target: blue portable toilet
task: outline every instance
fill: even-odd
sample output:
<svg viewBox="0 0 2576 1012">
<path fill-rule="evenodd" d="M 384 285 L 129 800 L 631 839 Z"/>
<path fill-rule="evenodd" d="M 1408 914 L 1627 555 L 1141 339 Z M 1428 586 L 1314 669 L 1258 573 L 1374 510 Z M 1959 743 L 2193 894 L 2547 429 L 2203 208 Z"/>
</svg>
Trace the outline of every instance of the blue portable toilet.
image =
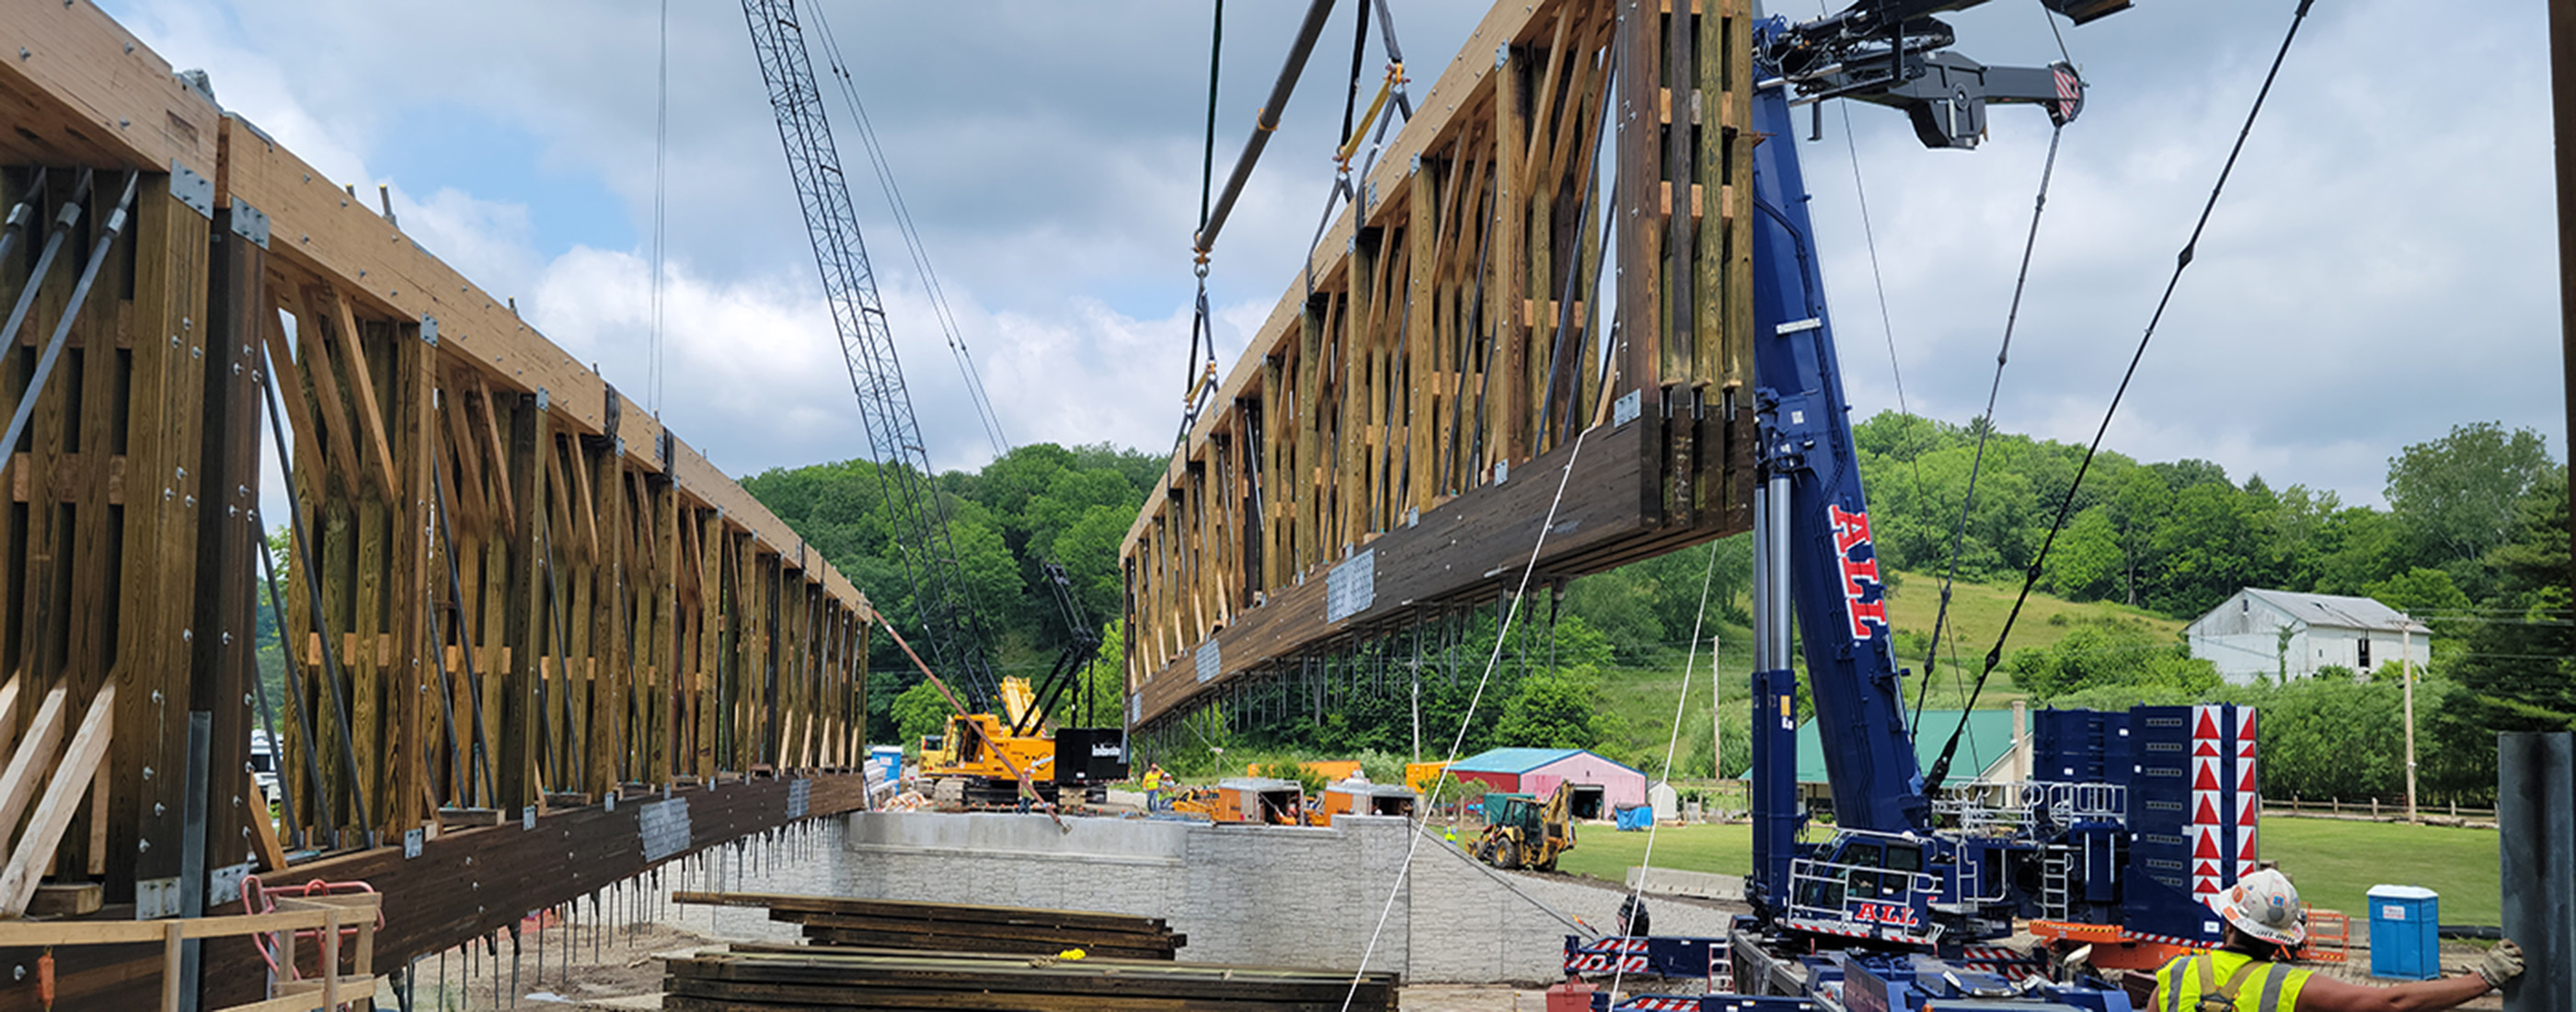
<svg viewBox="0 0 2576 1012">
<path fill-rule="evenodd" d="M 877 745 L 870 748 L 870 758 L 881 760 L 885 763 L 886 781 L 890 783 L 899 782 L 901 778 L 902 756 L 902 745 Z"/>
<path fill-rule="evenodd" d="M 2371 974 L 2376 977 L 2397 979 L 2426 980 L 2440 976 L 2439 951 L 2438 893 L 2418 886 L 2378 885 L 2368 891 Z"/>
</svg>

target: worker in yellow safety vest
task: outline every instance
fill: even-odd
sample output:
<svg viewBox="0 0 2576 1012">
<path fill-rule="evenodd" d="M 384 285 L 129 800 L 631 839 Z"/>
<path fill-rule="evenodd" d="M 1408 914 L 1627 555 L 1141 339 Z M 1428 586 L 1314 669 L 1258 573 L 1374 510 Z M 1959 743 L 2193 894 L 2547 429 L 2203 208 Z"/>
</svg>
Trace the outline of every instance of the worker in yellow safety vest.
<svg viewBox="0 0 2576 1012">
<path fill-rule="evenodd" d="M 1147 811 L 1152 812 L 1160 810 L 1159 798 L 1166 776 L 1162 768 L 1157 763 L 1151 765 L 1142 778 L 1142 786 L 1147 799 Z"/>
<path fill-rule="evenodd" d="M 2158 970 L 2152 1007 L 2142 1012 L 2439 1012 L 2478 998 L 2524 972 L 2524 957 L 2518 944 L 2507 939 L 2488 951 L 2470 971 L 2459 975 L 2384 987 L 2353 984 L 2289 965 L 2290 954 L 2306 940 L 2305 914 L 2290 878 L 2275 869 L 2263 867 L 2206 901 L 2224 922 L 2222 943 L 2214 950 L 2177 957 Z"/>
</svg>

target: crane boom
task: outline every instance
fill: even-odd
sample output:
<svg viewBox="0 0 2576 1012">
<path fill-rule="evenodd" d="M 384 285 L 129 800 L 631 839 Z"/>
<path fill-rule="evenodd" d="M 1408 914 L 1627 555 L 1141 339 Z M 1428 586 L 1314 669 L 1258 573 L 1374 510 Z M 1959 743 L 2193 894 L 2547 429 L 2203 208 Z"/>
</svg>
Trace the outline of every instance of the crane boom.
<svg viewBox="0 0 2576 1012">
<path fill-rule="evenodd" d="M 993 700 L 997 683 L 984 648 L 988 642 L 959 563 L 864 243 L 793 0 L 742 0 L 744 10 L 862 420 L 874 454 L 880 486 L 893 524 L 891 551 L 901 561 L 935 666 L 964 683 L 981 704 Z"/>
</svg>

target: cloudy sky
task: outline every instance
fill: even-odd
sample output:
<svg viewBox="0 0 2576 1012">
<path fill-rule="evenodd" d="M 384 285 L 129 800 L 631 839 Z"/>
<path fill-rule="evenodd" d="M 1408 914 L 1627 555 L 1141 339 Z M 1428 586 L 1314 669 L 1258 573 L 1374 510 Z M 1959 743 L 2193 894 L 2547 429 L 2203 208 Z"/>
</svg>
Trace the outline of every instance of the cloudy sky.
<svg viewBox="0 0 2576 1012">
<path fill-rule="evenodd" d="M 723 0 L 669 2 L 669 141 L 655 144 L 662 6 L 649 0 L 368 0 L 100 0 L 175 66 L 207 68 L 220 100 L 339 181 L 390 185 L 403 227 L 658 412 L 721 466 L 738 473 L 866 454 L 739 6 Z M 2192 457 L 2375 504 L 2390 454 L 2472 420 L 2538 428 L 2562 455 L 2544 5 L 2521 0 L 2455 0 L 2434 17 L 2418 2 L 2339 0 L 2317 6 L 2112 433 L 2111 447 L 2148 460 Z M 808 0 L 808 36 L 827 18 L 1009 440 L 1163 447 L 1176 424 L 1192 291 L 1186 246 L 1196 220 L 1209 39 L 1206 0 L 952 3 Z M 2298 0 L 2140 0 L 2136 9 L 2064 35 L 2093 89 L 2085 117 L 2068 129 L 1997 416 L 2004 429 L 2088 440 Z M 1961 422 L 1982 408 L 2049 132 L 2037 111 L 1999 109 L 1980 151 L 1923 151 L 1895 112 L 1829 108 L 1823 142 L 1801 144 L 1857 414 L 1897 406 Z M 1220 352 L 1231 362 L 1284 289 L 1317 221 L 1349 65 L 1351 11 L 1344 2 L 1219 250 L 1211 280 Z M 881 193 L 854 190 L 931 455 L 940 468 L 977 467 L 993 453 Z M 1237 1 L 1226 13 L 1217 174 L 1222 177 L 1283 54 L 1301 3 Z M 2001 0 L 1956 16 L 1961 52 L 1991 64 L 2045 64 L 2059 52 L 2036 0 Z M 1392 0 L 1420 95 L 1488 6 L 1484 2 Z M 657 369 L 650 306 L 657 150 L 664 154 L 664 325 Z M 871 179 L 847 109 L 830 105 L 854 183 Z"/>
</svg>

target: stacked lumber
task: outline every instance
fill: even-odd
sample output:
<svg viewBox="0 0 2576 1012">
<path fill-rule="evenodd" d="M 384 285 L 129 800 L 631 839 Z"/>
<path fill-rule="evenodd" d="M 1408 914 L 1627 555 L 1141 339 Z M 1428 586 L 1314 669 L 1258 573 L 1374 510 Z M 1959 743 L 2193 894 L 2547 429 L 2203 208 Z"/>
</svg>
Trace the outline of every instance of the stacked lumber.
<svg viewBox="0 0 2576 1012">
<path fill-rule="evenodd" d="M 1336 1012 L 1341 1009 L 1392 1012 L 1397 1008 L 1398 975 L 1386 971 L 1361 975 L 1354 994 L 1352 974 L 1332 971 L 1215 966 L 1166 962 L 893 952 L 864 953 L 834 949 L 754 946 L 731 952 L 712 951 L 666 961 L 664 1009 L 674 1012 L 761 1012 L 786 1008 L 830 1010 L 979 1009 L 1045 1012 L 1100 1009 L 1109 1012 Z"/>
<path fill-rule="evenodd" d="M 798 924 L 811 944 L 879 950 L 922 950 L 938 952 L 1052 956 L 1076 948 L 1093 958 L 1170 961 L 1187 938 L 1170 930 L 1163 919 L 1094 912 L 872 900 L 781 894 L 682 891 L 674 894 L 677 902 L 768 908 L 771 920 Z"/>
</svg>

